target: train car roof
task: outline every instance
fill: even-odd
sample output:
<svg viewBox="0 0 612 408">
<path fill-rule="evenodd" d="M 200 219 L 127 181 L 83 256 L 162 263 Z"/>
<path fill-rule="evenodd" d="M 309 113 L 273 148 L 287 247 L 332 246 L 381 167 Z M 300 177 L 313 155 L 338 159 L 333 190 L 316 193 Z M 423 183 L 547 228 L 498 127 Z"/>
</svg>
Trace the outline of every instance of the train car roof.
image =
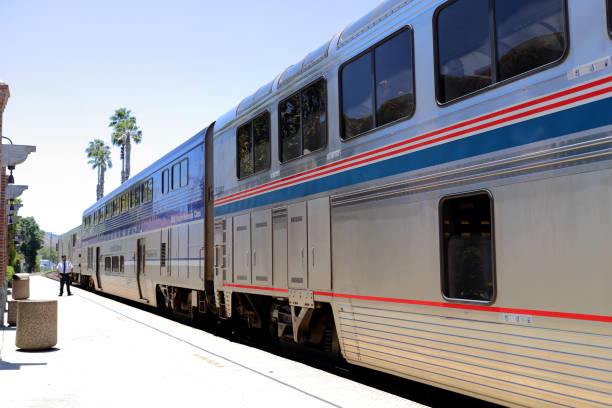
<svg viewBox="0 0 612 408">
<path fill-rule="evenodd" d="M 156 170 L 172 161 L 182 154 L 190 150 L 194 147 L 204 142 L 204 139 L 208 126 L 154 162 L 119 186 L 92 205 L 83 212 L 84 215 L 100 207 L 103 202 L 107 202 L 109 199 L 121 194 L 130 189 L 150 176 Z"/>
<path fill-rule="evenodd" d="M 254 93 L 246 97 L 237 105 L 224 114 L 216 121 L 215 132 L 224 130 L 227 125 L 249 110 L 264 102 L 277 91 L 282 90 L 320 66 L 327 58 L 337 50 L 343 47 L 365 32 L 371 29 L 380 22 L 399 10 L 406 5 L 418 0 L 384 0 L 370 12 L 347 26 L 339 33 L 334 34 L 331 38 L 316 49 L 307 54 L 298 62 L 288 67 L 274 78 L 273 80 L 257 89 Z"/>
</svg>

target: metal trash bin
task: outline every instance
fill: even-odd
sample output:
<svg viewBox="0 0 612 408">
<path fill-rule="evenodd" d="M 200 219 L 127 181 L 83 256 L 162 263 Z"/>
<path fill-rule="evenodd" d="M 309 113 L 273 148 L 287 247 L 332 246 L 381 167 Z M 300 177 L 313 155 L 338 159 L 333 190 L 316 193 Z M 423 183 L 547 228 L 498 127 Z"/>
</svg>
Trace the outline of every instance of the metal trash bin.
<svg viewBox="0 0 612 408">
<path fill-rule="evenodd" d="M 24 273 L 14 274 L 12 280 L 12 298 L 15 300 L 24 300 L 29 298 L 30 294 L 30 283 L 29 274 Z"/>
</svg>

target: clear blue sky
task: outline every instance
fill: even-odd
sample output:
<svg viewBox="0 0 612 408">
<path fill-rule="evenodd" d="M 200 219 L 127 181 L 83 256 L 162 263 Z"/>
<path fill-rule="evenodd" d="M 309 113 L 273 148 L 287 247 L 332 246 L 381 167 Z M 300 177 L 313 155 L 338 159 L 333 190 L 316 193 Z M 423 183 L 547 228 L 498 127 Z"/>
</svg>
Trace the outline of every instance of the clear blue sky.
<svg viewBox="0 0 612 408">
<path fill-rule="evenodd" d="M 18 215 L 35 217 L 43 230 L 62 233 L 79 224 L 82 211 L 95 202 L 96 172 L 87 165 L 84 150 L 91 139 L 100 138 L 110 143 L 109 117 L 118 107 L 126 107 L 134 113 L 143 131 L 143 142 L 132 149 L 132 176 L 151 162 L 199 131 L 285 69 L 328 40 L 336 33 L 375 7 L 378 0 L 314 0 L 306 1 L 276 0 L 200 1 L 110 0 L 100 1 L 66 0 L 43 1 L 0 0 L 0 79 L 9 85 L 11 93 L 4 115 L 3 134 L 13 139 L 13 143 L 37 145 L 37 152 L 15 170 L 16 184 L 27 184 L 30 188 L 21 196 L 25 204 Z M 107 173 L 105 189 L 106 194 L 119 185 L 121 166 L 118 147 L 112 149 L 113 168 Z"/>
</svg>

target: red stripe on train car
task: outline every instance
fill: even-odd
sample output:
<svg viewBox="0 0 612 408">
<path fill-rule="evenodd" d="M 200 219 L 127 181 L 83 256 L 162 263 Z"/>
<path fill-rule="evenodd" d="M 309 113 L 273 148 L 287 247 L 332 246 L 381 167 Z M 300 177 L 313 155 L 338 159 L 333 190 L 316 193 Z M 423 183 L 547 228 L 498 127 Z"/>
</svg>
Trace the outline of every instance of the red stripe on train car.
<svg viewBox="0 0 612 408">
<path fill-rule="evenodd" d="M 560 312 L 513 308 L 498 307 L 450 303 L 403 299 L 367 296 L 357 295 L 343 294 L 328 292 L 321 292 L 315 291 L 314 295 L 327 296 L 337 298 L 357 299 L 364 300 L 384 302 L 409 304 L 467 310 L 485 311 L 490 312 L 519 314 L 569 319 L 596 321 L 612 323 L 612 316 L 606 316 Z"/>
<path fill-rule="evenodd" d="M 405 299 L 343 294 L 330 292 L 314 291 L 314 295 L 336 298 L 354 299 L 383 302 L 448 308 L 457 309 L 483 311 L 501 313 L 508 313 L 549 317 L 568 319 L 594 321 L 612 323 L 612 316 L 607 316 L 548 311 L 525 309 L 462 304 L 439 302 Z M 262 287 L 245 285 L 229 284 L 223 284 L 224 287 L 231 287 L 288 293 L 288 289 Z"/>
</svg>

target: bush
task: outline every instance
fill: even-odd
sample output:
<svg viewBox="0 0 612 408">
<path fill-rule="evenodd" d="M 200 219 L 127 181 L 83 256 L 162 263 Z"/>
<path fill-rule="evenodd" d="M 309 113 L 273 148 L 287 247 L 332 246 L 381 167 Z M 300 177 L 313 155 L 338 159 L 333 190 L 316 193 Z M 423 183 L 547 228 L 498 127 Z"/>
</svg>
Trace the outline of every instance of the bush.
<svg viewBox="0 0 612 408">
<path fill-rule="evenodd" d="M 7 278 L 8 282 L 10 282 L 14 273 L 14 267 L 12 266 L 7 266 Z"/>
</svg>

